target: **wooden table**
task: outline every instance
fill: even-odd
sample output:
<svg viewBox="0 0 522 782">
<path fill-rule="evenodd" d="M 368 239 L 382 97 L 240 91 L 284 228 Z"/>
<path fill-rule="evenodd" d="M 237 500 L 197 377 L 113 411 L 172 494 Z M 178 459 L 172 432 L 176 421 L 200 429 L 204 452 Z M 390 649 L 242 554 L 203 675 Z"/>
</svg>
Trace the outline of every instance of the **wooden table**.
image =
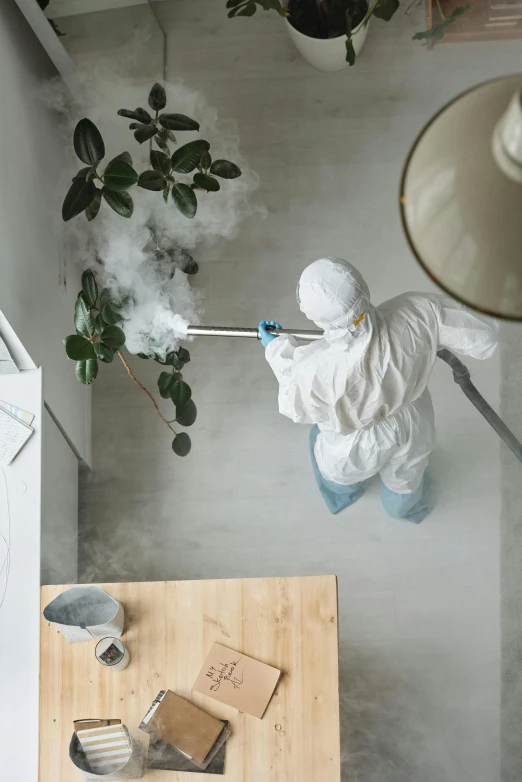
<svg viewBox="0 0 522 782">
<path fill-rule="evenodd" d="M 40 713 L 40 782 L 78 782 L 81 778 L 68 758 L 73 718 L 121 718 L 136 739 L 147 745 L 148 737 L 137 727 L 159 690 L 168 688 L 188 697 L 215 716 L 229 720 L 232 734 L 227 743 L 224 777 L 175 771 L 145 771 L 145 778 L 159 782 L 201 782 L 219 778 L 231 782 L 340 782 L 337 597 L 336 576 L 314 576 L 310 577 L 105 584 L 99 585 L 123 603 L 126 615 L 124 641 L 131 654 L 130 667 L 120 673 L 102 668 L 94 658 L 95 641 L 69 644 L 55 626 L 42 619 L 41 632 Z M 214 640 L 281 669 L 283 674 L 262 721 L 190 690 Z M 42 608 L 69 586 L 43 586 Z"/>
</svg>

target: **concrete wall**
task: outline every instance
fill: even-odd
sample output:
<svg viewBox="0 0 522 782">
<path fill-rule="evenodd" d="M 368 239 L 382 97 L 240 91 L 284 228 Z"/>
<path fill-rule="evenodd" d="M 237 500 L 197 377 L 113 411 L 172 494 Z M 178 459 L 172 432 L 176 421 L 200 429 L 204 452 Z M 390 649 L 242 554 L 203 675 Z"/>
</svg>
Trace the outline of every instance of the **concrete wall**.
<svg viewBox="0 0 522 782">
<path fill-rule="evenodd" d="M 2 97 L 2 126 L 0 137 L 0 308 L 36 365 L 43 366 L 45 401 L 80 455 L 90 461 L 90 389 L 79 384 L 75 377 L 74 366 L 65 356 L 62 338 L 73 331 L 73 307 L 79 284 L 79 276 L 70 259 L 64 257 L 60 208 L 62 194 L 57 192 L 56 183 L 62 155 L 59 138 L 55 131 L 56 120 L 41 101 L 42 86 L 54 73 L 53 67 L 13 0 L 3 0 L 0 4 L 0 90 Z"/>
</svg>

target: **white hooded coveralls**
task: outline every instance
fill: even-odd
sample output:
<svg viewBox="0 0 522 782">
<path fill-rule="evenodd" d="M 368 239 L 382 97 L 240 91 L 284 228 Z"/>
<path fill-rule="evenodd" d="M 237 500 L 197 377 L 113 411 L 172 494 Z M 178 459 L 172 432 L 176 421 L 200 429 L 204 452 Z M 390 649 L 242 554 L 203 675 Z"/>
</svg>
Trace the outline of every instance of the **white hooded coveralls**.
<svg viewBox="0 0 522 782">
<path fill-rule="evenodd" d="M 471 312 L 446 295 L 407 292 L 376 307 L 371 304 L 368 287 L 357 269 L 346 261 L 335 258 L 324 258 L 313 263 L 303 271 L 298 288 L 300 309 L 325 332 L 323 339 L 299 347 L 294 337 L 281 336 L 268 343 L 266 357 L 279 382 L 279 412 L 298 423 L 317 424 L 320 430 L 315 446 L 316 461 L 323 477 L 338 484 L 348 485 L 362 481 L 379 472 L 384 483 L 390 490 L 403 494 L 414 492 L 419 486 L 435 441 L 433 408 L 427 385 L 440 346 L 481 360 L 489 357 L 497 346 L 497 325 L 495 321 Z"/>
</svg>

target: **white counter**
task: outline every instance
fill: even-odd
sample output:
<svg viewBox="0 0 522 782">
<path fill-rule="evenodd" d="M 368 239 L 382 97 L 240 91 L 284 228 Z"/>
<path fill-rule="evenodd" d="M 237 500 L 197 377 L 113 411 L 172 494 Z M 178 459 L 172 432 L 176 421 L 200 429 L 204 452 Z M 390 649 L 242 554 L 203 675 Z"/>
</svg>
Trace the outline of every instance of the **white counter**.
<svg viewBox="0 0 522 782">
<path fill-rule="evenodd" d="M 3 468 L 7 484 L 9 508 L 6 507 L 4 479 L 0 472 L 0 530 L 10 544 L 10 568 L 7 584 L 5 584 L 6 567 L 0 576 L 0 603 L 6 586 L 4 601 L 0 609 L 0 777 L 3 782 L 36 782 L 38 776 L 39 643 L 41 491 L 43 402 L 41 369 L 34 369 L 11 375 L 0 376 L 0 400 L 12 403 L 34 414 L 34 433 L 11 464 Z M 5 556 L 3 544 L 0 548 L 0 570 Z"/>
</svg>

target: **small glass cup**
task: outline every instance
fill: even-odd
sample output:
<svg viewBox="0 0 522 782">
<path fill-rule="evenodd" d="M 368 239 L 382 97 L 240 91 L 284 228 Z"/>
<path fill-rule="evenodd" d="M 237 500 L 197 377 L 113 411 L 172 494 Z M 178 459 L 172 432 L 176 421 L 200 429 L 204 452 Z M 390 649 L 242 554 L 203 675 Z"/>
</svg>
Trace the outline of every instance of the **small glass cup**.
<svg viewBox="0 0 522 782">
<path fill-rule="evenodd" d="M 102 665 L 116 671 L 123 671 L 128 665 L 130 661 L 130 655 L 128 650 L 119 639 L 112 637 L 107 637 L 99 640 L 95 648 L 95 655 L 98 662 Z"/>
</svg>

